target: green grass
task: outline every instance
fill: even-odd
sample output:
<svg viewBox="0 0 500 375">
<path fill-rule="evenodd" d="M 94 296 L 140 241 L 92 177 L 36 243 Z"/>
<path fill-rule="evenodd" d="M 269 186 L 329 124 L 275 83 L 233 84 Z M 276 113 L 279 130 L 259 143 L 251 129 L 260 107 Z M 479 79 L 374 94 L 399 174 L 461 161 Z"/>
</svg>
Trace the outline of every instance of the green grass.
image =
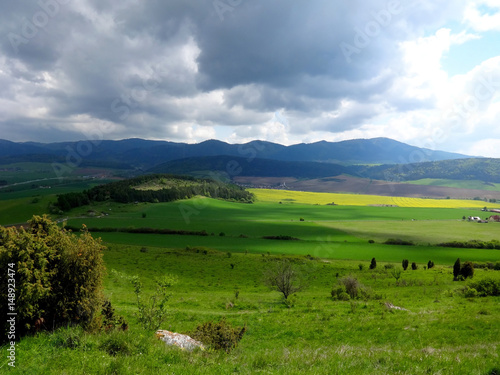
<svg viewBox="0 0 500 375">
<path fill-rule="evenodd" d="M 107 335 L 88 335 L 72 330 L 62 330 L 53 335 L 44 334 L 22 340 L 18 347 L 17 368 L 10 373 L 51 374 L 111 374 L 140 374 L 161 373 L 192 374 L 268 373 L 277 374 L 386 374 L 390 373 L 411 374 L 486 374 L 498 364 L 500 337 L 498 297 L 467 299 L 458 291 L 465 283 L 452 281 L 452 267 L 439 267 L 429 270 L 404 271 L 398 285 L 381 261 L 375 270 L 358 270 L 358 262 L 310 260 L 298 256 L 294 262 L 310 275 L 309 288 L 298 293 L 293 308 L 287 308 L 280 301 L 278 293 L 268 290 L 262 283 L 262 271 L 273 257 L 248 254 L 207 253 L 149 247 L 145 253 L 139 247 L 113 245 L 104 254 L 107 267 L 128 275 L 139 274 L 147 287 L 151 287 L 153 277 L 168 273 L 176 275 L 179 279 L 169 303 L 171 313 L 162 328 L 180 332 L 192 330 L 200 323 L 225 316 L 230 323 L 239 326 L 246 325 L 248 330 L 237 349 L 229 354 L 202 352 L 187 353 L 173 348 L 167 348 L 153 339 L 154 334 L 140 329 L 133 315 L 136 310 L 131 285 L 111 272 L 106 279 L 106 293 L 119 313 L 130 322 L 130 332 Z M 353 275 L 379 297 L 345 302 L 333 301 L 329 296 L 336 279 L 345 275 Z M 476 270 L 475 280 L 488 276 L 500 279 L 500 272 Z M 121 350 L 116 356 L 110 355 L 105 349 L 112 339 Z M 65 346 L 68 336 L 79 338 L 73 348 Z M 410 311 L 388 310 L 386 301 Z M 235 289 L 240 292 L 235 299 Z"/>
<path fill-rule="evenodd" d="M 464 261 L 500 261 L 500 251 L 441 248 L 427 245 L 449 239 L 497 239 L 500 224 L 481 224 L 462 222 L 461 216 L 480 215 L 480 211 L 457 209 L 335 206 L 267 203 L 243 204 L 197 197 L 193 200 L 168 203 L 127 205 L 108 203 L 73 210 L 68 224 L 118 228 L 145 227 L 214 232 L 214 236 L 149 235 L 122 233 L 97 233 L 109 247 L 103 253 L 108 273 L 105 280 L 105 293 L 119 314 L 129 322 L 129 332 L 90 334 L 71 328 L 24 338 L 17 346 L 16 369 L 8 368 L 4 358 L 0 363 L 0 372 L 16 374 L 235 374 L 471 374 L 486 375 L 500 365 L 500 297 L 466 299 L 461 291 L 468 282 L 453 282 L 452 266 L 458 256 Z M 154 332 L 143 330 L 136 318 L 137 309 L 132 284 L 120 275 L 139 275 L 148 294 L 153 292 L 154 278 L 166 274 L 177 275 L 179 283 L 172 287 L 168 319 L 160 328 L 184 333 L 207 321 L 225 317 L 232 325 L 248 327 L 238 347 L 229 354 L 207 351 L 190 353 L 167 347 L 154 338 Z M 263 283 L 263 270 L 285 253 L 308 278 L 308 287 L 294 296 L 293 307 L 287 309 L 278 292 L 269 290 Z M 30 197 L 1 201 L 0 220 L 20 220 L 30 213 L 42 211 L 54 196 L 46 195 L 37 203 L 30 203 Z M 340 277 L 352 275 L 371 291 L 369 299 L 334 301 L 329 294 Z M 387 263 L 400 270 L 403 257 L 417 263 L 420 269 L 403 271 L 397 283 Z M 393 246 L 380 243 L 391 237 L 414 240 L 419 246 Z M 500 280 L 500 271 L 476 269 L 474 281 L 489 277 Z M 264 240 L 263 235 L 287 235 L 298 237 L 300 241 Z M 377 258 L 377 269 L 368 270 L 371 257 Z M 437 266 L 429 271 L 423 268 L 431 259 Z M 404 308 L 409 311 L 390 310 L 386 303 Z M 110 354 L 109 347 L 119 348 L 118 354 Z"/>
<path fill-rule="evenodd" d="M 332 259 L 345 259 L 368 260 L 374 256 L 386 261 L 396 261 L 406 256 L 420 262 L 426 262 L 430 259 L 439 264 L 448 264 L 458 257 L 483 261 L 500 261 L 500 251 L 488 250 L 447 249 L 431 246 L 445 241 L 478 239 L 489 240 L 499 237 L 497 223 L 483 224 L 463 222 L 460 217 L 480 214 L 480 210 L 418 208 L 343 206 L 327 206 L 271 203 L 239 204 L 204 198 L 169 203 L 128 205 L 108 204 L 93 207 L 98 216 L 101 212 L 109 215 L 102 217 L 86 217 L 88 207 L 70 213 L 78 218 L 68 220 L 68 224 L 78 227 L 84 224 L 92 228 L 112 227 L 116 228 L 143 227 L 196 231 L 207 230 L 209 237 L 195 236 L 159 235 L 97 232 L 106 242 L 115 243 L 182 248 L 189 246 L 206 246 L 223 251 L 248 252 L 283 254 L 305 254 Z M 399 238 L 411 240 L 421 245 L 414 247 L 381 245 L 388 238 Z M 272 236 L 283 235 L 298 238 L 302 241 L 288 241 L 266 240 L 261 236 Z M 376 240 L 376 244 L 367 244 L 370 239 Z M 222 231 L 226 236 L 220 237 Z"/>
</svg>

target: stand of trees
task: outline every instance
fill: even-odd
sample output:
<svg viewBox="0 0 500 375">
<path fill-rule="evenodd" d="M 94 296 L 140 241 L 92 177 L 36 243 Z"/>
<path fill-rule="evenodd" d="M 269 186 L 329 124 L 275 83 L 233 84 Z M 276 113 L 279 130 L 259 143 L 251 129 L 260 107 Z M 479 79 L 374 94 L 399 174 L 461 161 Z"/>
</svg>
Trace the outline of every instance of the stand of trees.
<svg viewBox="0 0 500 375">
<path fill-rule="evenodd" d="M 253 203 L 254 196 L 239 186 L 227 184 L 209 179 L 197 179 L 186 176 L 180 176 L 156 174 L 141 176 L 136 178 L 114 182 L 107 184 L 98 186 L 80 193 L 70 193 L 59 195 L 56 205 L 60 210 L 66 211 L 78 207 L 90 204 L 92 202 L 100 202 L 109 200 L 121 203 L 146 202 L 168 202 L 183 199 L 188 199 L 198 195 L 247 203 Z M 173 179 L 177 183 L 165 184 L 164 188 L 153 190 L 139 190 L 134 187 L 157 181 L 169 181 Z"/>
</svg>

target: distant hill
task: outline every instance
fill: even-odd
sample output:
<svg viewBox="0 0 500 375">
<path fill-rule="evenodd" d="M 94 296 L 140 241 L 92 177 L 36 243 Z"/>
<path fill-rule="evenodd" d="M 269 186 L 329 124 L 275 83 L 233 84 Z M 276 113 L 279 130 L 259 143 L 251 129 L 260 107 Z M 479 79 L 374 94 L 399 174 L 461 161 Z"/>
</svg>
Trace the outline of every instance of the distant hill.
<svg viewBox="0 0 500 375">
<path fill-rule="evenodd" d="M 241 176 L 282 177 L 309 178 L 316 178 L 328 176 L 333 176 L 350 172 L 349 167 L 330 163 L 308 162 L 294 161 L 296 162 L 256 158 L 252 159 L 229 156 L 210 156 L 206 157 L 199 157 L 189 158 L 171 161 L 157 166 L 148 171 L 152 173 L 189 174 L 200 174 L 207 173 L 211 171 L 221 172 L 229 178 Z"/>
<path fill-rule="evenodd" d="M 228 156 L 252 159 L 257 158 L 284 161 L 317 162 L 326 162 L 346 165 L 355 164 L 405 164 L 411 162 L 416 154 L 423 161 L 434 161 L 463 158 L 467 156 L 453 153 L 423 149 L 385 138 L 361 139 L 338 142 L 328 142 L 324 141 L 308 144 L 301 144 L 286 146 L 264 141 L 254 141 L 244 144 L 230 144 L 215 140 L 211 140 L 195 144 L 178 143 L 162 141 L 152 141 L 140 139 L 129 139 L 117 141 L 107 140 L 93 143 L 88 140 L 85 149 L 80 142 L 67 142 L 46 144 L 33 142 L 19 143 L 0 140 L 0 163 L 12 162 L 19 158 L 24 161 L 31 158 L 35 160 L 41 155 L 50 155 L 54 157 L 65 157 L 71 150 L 90 149 L 89 155 L 84 155 L 85 162 L 89 164 L 93 161 L 99 161 L 99 165 L 111 162 L 114 166 L 118 163 L 147 169 L 169 161 L 188 158 L 214 156 Z"/>
<path fill-rule="evenodd" d="M 428 178 L 435 179 L 470 180 L 479 180 L 485 182 L 500 183 L 500 159 L 484 158 L 467 158 L 469 159 L 447 160 L 443 161 L 418 163 L 403 165 L 379 166 L 365 168 L 361 167 L 355 168 L 354 173 L 360 176 L 381 180 L 400 181 L 410 181 Z"/>
<path fill-rule="evenodd" d="M 500 159 L 477 159 L 473 158 L 409 164 L 370 166 L 355 165 L 347 166 L 331 163 L 309 162 L 293 162 L 258 158 L 254 159 L 226 156 L 211 156 L 175 160 L 157 166 L 148 171 L 152 173 L 166 173 L 204 175 L 211 171 L 223 172 L 229 178 L 245 176 L 264 177 L 289 177 L 299 179 L 314 179 L 335 176 L 343 174 L 361 178 L 392 182 L 401 182 L 417 180 L 428 178 L 435 179 L 435 178 L 456 180 L 477 180 L 491 183 L 500 182 Z"/>
</svg>

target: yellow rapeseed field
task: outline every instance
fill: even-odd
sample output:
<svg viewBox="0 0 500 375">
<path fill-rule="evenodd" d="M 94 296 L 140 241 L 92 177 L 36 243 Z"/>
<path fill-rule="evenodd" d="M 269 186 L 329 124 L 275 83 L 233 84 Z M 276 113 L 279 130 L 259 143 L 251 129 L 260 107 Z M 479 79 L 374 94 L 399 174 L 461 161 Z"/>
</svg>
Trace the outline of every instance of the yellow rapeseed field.
<svg viewBox="0 0 500 375">
<path fill-rule="evenodd" d="M 481 208 L 485 206 L 492 208 L 491 205 L 483 201 L 451 199 L 427 199 L 421 198 L 399 197 L 354 194 L 332 193 L 321 193 L 283 190 L 265 189 L 249 189 L 256 197 L 258 201 L 265 202 L 274 202 L 310 204 L 314 204 L 325 205 L 331 203 L 339 205 L 372 206 L 380 205 L 385 206 L 412 207 L 439 208 Z"/>
</svg>

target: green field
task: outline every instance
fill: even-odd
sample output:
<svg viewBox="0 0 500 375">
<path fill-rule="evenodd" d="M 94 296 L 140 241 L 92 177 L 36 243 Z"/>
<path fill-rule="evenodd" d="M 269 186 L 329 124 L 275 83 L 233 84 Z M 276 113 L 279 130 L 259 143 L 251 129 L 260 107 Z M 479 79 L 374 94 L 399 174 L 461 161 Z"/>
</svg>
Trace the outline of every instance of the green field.
<svg viewBox="0 0 500 375">
<path fill-rule="evenodd" d="M 500 366 L 500 297 L 464 297 L 463 289 L 472 281 L 453 282 L 452 265 L 457 258 L 482 263 L 500 263 L 500 250 L 442 248 L 433 245 L 448 240 L 491 240 L 500 238 L 500 223 L 480 224 L 462 221 L 462 216 L 484 216 L 480 209 L 407 207 L 388 207 L 304 204 L 297 201 L 259 201 L 251 205 L 198 197 L 194 199 L 165 203 L 120 204 L 111 202 L 79 208 L 54 217 L 72 226 L 96 228 L 94 235 L 102 238 L 107 247 L 103 254 L 108 273 L 105 280 L 105 293 L 119 314 L 129 322 L 130 331 L 107 334 L 84 334 L 75 327 L 25 338 L 17 346 L 17 368 L 5 371 L 14 374 L 260 374 L 467 374 L 492 375 Z M 149 293 L 153 293 L 153 278 L 172 273 L 180 282 L 172 288 L 168 318 L 161 328 L 178 332 L 187 332 L 204 322 L 225 317 L 232 325 L 248 327 L 238 347 L 229 354 L 210 351 L 191 353 L 168 347 L 154 338 L 154 332 L 142 329 L 136 318 L 137 309 L 132 285 L 123 276 L 140 275 Z M 263 283 L 263 270 L 285 254 L 308 279 L 308 287 L 293 296 L 291 306 L 286 306 L 278 293 L 270 290 Z M 30 213 L 42 213 L 55 196 L 41 194 L 35 204 L 32 195 L 0 202 L 0 220 L 4 223 L 23 222 Z M 330 293 L 341 277 L 352 275 L 370 291 L 366 297 L 347 301 L 333 300 Z M 98 228 L 149 228 L 207 232 L 207 236 L 101 232 Z M 472 282 L 488 278 L 500 280 L 500 271 L 476 268 Z M 418 269 L 403 271 L 398 281 L 393 274 L 404 258 L 418 265 Z M 416 246 L 383 245 L 389 237 L 415 241 Z M 262 236 L 289 235 L 299 240 L 268 240 Z M 105 349 L 111 340 L 118 350 L 114 355 Z M 370 271 L 369 264 L 374 256 L 378 266 Z M 433 260 L 437 267 L 426 269 L 428 260 Z M 392 304 L 407 310 L 391 309 Z M 6 368 L 4 360 L 0 365 L 1 372 Z M 76 343 L 67 340 L 77 337 Z"/>
<path fill-rule="evenodd" d="M 461 180 L 439 179 L 431 179 L 423 179 L 411 181 L 406 181 L 405 183 L 420 185 L 433 186 L 440 186 L 456 188 L 468 189 L 481 190 L 496 191 L 500 191 L 500 184 L 496 183 L 486 183 L 482 181 L 476 180 Z"/>
<path fill-rule="evenodd" d="M 494 223 L 480 224 L 461 221 L 462 216 L 480 215 L 482 211 L 461 209 L 337 206 L 328 206 L 258 202 L 254 204 L 240 204 L 205 198 L 170 203 L 125 205 L 114 204 L 95 206 L 93 215 L 108 214 L 101 217 L 86 217 L 88 208 L 71 213 L 79 217 L 66 221 L 73 227 L 81 227 L 84 223 L 87 227 L 96 229 L 96 234 L 109 243 L 117 243 L 178 248 L 189 246 L 206 246 L 222 251 L 249 252 L 281 254 L 305 254 L 332 259 L 345 259 L 368 260 L 373 257 L 386 261 L 398 261 L 404 257 L 409 257 L 419 262 L 426 262 L 431 259 L 438 264 L 450 264 L 459 256 L 465 259 L 480 261 L 500 261 L 500 250 L 488 250 L 448 249 L 432 246 L 445 241 L 476 239 L 486 241 L 499 238 L 500 224 Z M 98 228 L 162 228 L 191 231 L 207 231 L 208 236 L 115 233 L 99 232 Z M 414 241 L 418 246 L 411 247 L 382 245 L 388 238 L 400 238 Z M 283 241 L 262 239 L 263 236 L 275 236 L 279 235 L 292 236 L 300 241 Z M 369 244 L 367 240 L 375 240 L 375 244 Z"/>
</svg>

